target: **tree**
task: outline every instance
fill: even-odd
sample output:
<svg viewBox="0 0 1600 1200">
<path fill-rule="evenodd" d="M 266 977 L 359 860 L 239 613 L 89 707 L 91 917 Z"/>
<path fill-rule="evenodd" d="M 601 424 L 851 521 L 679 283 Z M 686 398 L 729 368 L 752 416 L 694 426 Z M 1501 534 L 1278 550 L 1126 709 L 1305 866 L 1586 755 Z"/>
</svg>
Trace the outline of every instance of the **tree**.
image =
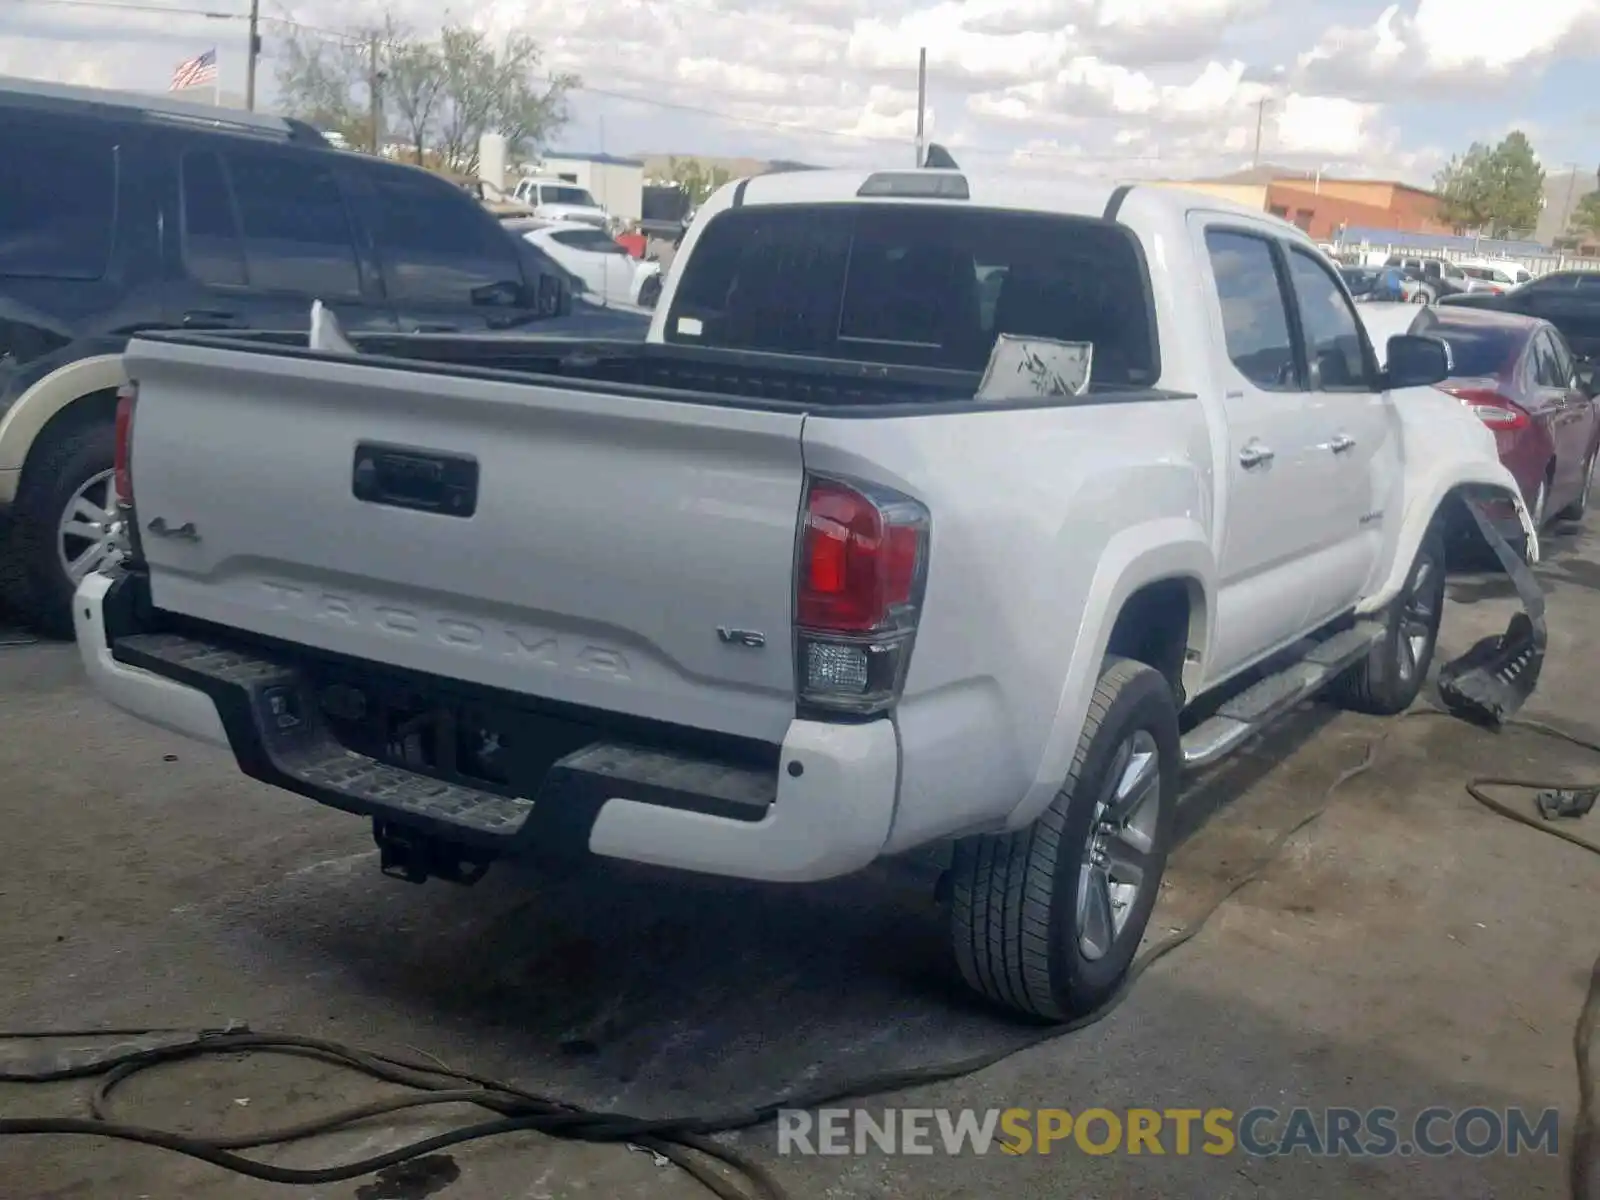
<svg viewBox="0 0 1600 1200">
<path fill-rule="evenodd" d="M 382 56 L 384 73 L 383 94 L 387 107 L 393 111 L 399 128 L 405 131 L 417 165 L 424 165 L 427 160 L 427 146 L 445 81 L 441 54 L 436 46 L 404 37 L 391 19 L 386 22 L 386 34 Z"/>
<path fill-rule="evenodd" d="M 684 189 L 690 199 L 691 207 L 698 208 L 711 194 L 734 178 L 733 173 L 724 167 L 706 164 L 697 159 L 672 157 L 668 162 L 665 172 L 655 182 L 675 184 Z"/>
<path fill-rule="evenodd" d="M 568 97 L 582 82 L 570 73 L 542 79 L 539 71 L 543 50 L 532 37 L 512 34 L 496 49 L 482 32 L 461 26 L 446 25 L 441 32 L 438 55 L 441 76 L 437 125 L 438 146 L 444 159 L 456 169 L 467 173 L 477 169 L 479 139 L 486 131 L 503 133 L 512 154 L 525 155 L 545 142 L 569 120 Z"/>
<path fill-rule="evenodd" d="M 1436 187 L 1442 199 L 1441 215 L 1452 224 L 1501 237 L 1534 229 L 1542 207 L 1545 174 L 1526 135 L 1515 130 L 1495 146 L 1474 142 L 1464 155 L 1456 156 L 1436 177 Z"/>
<path fill-rule="evenodd" d="M 1581 197 L 1575 207 L 1569 223 L 1572 231 L 1591 235 L 1600 236 L 1600 190 L 1587 193 Z"/>
<path fill-rule="evenodd" d="M 277 86 L 281 104 L 288 114 L 305 120 L 322 130 L 341 134 L 352 146 L 366 147 L 371 141 L 371 81 L 364 36 L 356 32 L 347 37 L 330 37 L 289 25 L 277 62 Z"/>
<path fill-rule="evenodd" d="M 495 47 L 483 33 L 458 25 L 444 25 L 436 41 L 415 38 L 390 15 L 380 25 L 333 36 L 315 34 L 291 25 L 279 61 L 277 78 L 280 101 L 287 113 L 344 136 L 353 146 L 368 146 L 372 137 L 373 87 L 377 87 L 380 123 L 403 131 L 413 159 L 420 164 L 434 160 L 448 169 L 469 173 L 477 169 L 479 140 L 486 131 L 503 133 L 513 154 L 524 154 L 545 142 L 569 120 L 568 97 L 581 83 L 575 75 L 541 76 L 542 49 L 533 38 L 514 34 Z"/>
</svg>

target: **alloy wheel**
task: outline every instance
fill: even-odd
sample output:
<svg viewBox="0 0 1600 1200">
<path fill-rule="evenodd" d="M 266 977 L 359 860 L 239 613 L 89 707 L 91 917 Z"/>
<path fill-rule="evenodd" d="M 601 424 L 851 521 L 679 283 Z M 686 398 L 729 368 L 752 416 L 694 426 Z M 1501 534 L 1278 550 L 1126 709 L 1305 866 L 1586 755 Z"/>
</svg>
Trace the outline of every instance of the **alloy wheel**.
<svg viewBox="0 0 1600 1200">
<path fill-rule="evenodd" d="M 1122 935 L 1144 889 L 1156 880 L 1150 864 L 1160 811 L 1162 787 L 1159 750 L 1152 734 L 1141 728 L 1130 733 L 1117 748 L 1097 801 L 1078 882 L 1076 924 L 1080 951 L 1085 959 L 1096 961 L 1108 955 Z"/>
<path fill-rule="evenodd" d="M 58 523 L 57 542 L 58 559 L 63 571 L 75 585 L 96 570 L 113 565 L 123 557 L 122 520 L 116 504 L 112 470 L 106 470 L 92 476 L 75 492 L 66 506 Z"/>
</svg>

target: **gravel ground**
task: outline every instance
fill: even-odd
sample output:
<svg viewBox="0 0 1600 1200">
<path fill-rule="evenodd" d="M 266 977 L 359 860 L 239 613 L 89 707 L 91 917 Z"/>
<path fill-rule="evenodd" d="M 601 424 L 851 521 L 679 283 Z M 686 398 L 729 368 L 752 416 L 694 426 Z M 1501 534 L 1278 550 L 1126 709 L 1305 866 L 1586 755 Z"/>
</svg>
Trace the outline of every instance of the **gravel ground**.
<svg viewBox="0 0 1600 1200">
<path fill-rule="evenodd" d="M 438 1058 L 583 1103 L 652 1114 L 719 1109 L 822 1079 L 1017 1045 L 1027 1033 L 969 1001 L 955 981 L 926 867 L 899 861 L 829 885 L 779 889 L 605 865 L 561 879 L 498 870 L 473 890 L 384 880 L 363 823 L 242 779 L 224 756 L 139 726 L 89 694 L 71 646 L 0 648 L 0 815 L 10 833 L 0 889 L 0 1024 L 14 1028 L 111 1025 L 214 1026 L 231 1019 Z M 1600 868 L 1590 856 L 1485 812 L 1463 793 L 1463 781 L 1483 772 L 1600 775 L 1600 764 L 1518 730 L 1492 736 L 1443 719 L 1380 722 L 1312 706 L 1194 791 L 1153 933 L 1183 925 L 1320 800 L 1326 786 L 1380 738 L 1375 767 L 1340 791 L 1326 816 L 1294 837 L 1261 880 L 1227 902 L 1200 937 L 1150 971 L 1123 1009 L 1092 1030 L 1023 1052 L 982 1073 L 869 1106 L 1123 1107 L 1390 1106 L 1407 1115 L 1430 1105 L 1575 1109 L 1571 1029 L 1593 955 Z M 1563 1163 L 1546 1156 L 1266 1158 L 1193 1154 L 780 1158 L 770 1127 L 740 1138 L 800 1200 L 1093 1197 L 1097 1200 L 1370 1197 L 1459 1200 L 1563 1196 Z M 300 1189 L 250 1182 L 160 1151 L 99 1141 L 33 1138 L 0 1143 L 0 1197 L 526 1200 L 704 1197 L 691 1180 L 641 1153 L 519 1135 L 450 1151 L 434 1172 Z M 381 1093 L 382 1087 L 301 1061 L 262 1058 L 159 1071 L 118 1092 L 127 1119 L 208 1132 L 280 1124 Z M 1551 591 L 1552 646 L 1544 681 L 1528 712 L 1600 737 L 1591 664 L 1600 661 L 1600 539 L 1573 531 L 1554 538 L 1541 573 Z M 442 1114 L 374 1123 L 274 1155 L 301 1166 L 380 1152 L 439 1127 Z M 1444 640 L 1450 653 L 1501 627 L 1512 609 L 1504 580 L 1455 580 Z M 0 1115 L 79 1111 L 84 1088 L 0 1086 Z M 0 1042 L 0 1056 L 36 1055 L 39 1047 Z"/>
</svg>

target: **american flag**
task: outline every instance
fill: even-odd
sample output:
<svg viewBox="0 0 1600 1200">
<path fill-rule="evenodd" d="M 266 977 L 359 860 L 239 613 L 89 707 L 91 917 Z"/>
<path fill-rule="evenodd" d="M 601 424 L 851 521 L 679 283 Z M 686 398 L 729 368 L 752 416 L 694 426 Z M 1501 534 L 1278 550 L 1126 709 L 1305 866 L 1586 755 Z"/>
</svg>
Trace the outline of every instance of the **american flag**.
<svg viewBox="0 0 1600 1200">
<path fill-rule="evenodd" d="M 206 84 L 213 84 L 217 82 L 218 72 L 215 47 L 178 65 L 173 74 L 169 88 L 171 92 Z"/>
</svg>

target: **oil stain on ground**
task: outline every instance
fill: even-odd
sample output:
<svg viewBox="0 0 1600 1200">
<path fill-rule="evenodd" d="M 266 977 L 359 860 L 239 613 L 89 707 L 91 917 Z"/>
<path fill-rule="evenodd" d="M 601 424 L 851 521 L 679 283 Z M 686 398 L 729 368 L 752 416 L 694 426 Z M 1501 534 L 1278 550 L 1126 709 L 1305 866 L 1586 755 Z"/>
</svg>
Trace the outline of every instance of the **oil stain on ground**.
<svg viewBox="0 0 1600 1200">
<path fill-rule="evenodd" d="M 377 1173 L 372 1182 L 360 1186 L 355 1193 L 355 1200 L 423 1200 L 438 1193 L 460 1178 L 460 1170 L 453 1158 L 448 1155 L 430 1155 L 407 1162 L 394 1165 Z"/>
</svg>

